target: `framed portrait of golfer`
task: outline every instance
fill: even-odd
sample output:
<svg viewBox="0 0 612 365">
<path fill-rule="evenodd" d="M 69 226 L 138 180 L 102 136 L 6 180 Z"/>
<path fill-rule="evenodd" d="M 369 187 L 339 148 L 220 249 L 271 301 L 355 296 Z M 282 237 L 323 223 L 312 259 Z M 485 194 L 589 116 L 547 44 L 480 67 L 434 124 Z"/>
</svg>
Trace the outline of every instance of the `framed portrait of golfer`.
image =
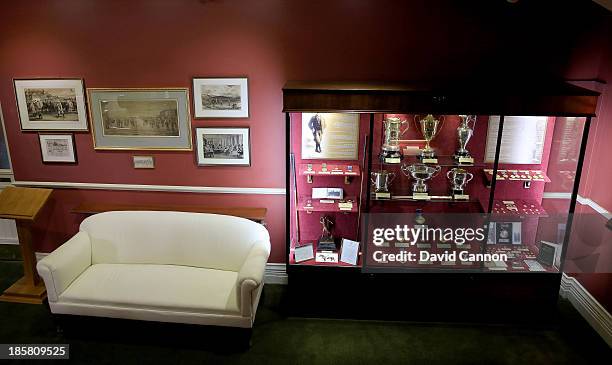
<svg viewBox="0 0 612 365">
<path fill-rule="evenodd" d="M 251 162 L 250 151 L 250 131 L 248 127 L 224 127 L 206 128 L 196 128 L 197 162 L 199 166 L 250 166 Z"/>
<path fill-rule="evenodd" d="M 193 82 L 194 114 L 196 118 L 249 118 L 249 113 L 248 79 L 245 77 L 236 78 L 205 77 L 194 77 Z"/>
<path fill-rule="evenodd" d="M 14 87 L 21 126 L 22 131 L 88 131 L 88 126 L 84 90 L 82 79 L 14 79 Z"/>
<path fill-rule="evenodd" d="M 359 121 L 359 114 L 351 113 L 302 113 L 302 159 L 322 159 L 345 160 L 358 160 Z"/>
</svg>

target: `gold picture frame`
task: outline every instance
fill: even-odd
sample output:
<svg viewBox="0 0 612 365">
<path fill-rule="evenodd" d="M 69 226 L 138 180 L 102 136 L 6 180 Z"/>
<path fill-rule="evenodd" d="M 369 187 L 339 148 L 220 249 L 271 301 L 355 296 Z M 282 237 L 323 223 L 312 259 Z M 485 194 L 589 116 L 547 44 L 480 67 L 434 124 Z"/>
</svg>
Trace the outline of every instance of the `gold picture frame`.
<svg viewBox="0 0 612 365">
<path fill-rule="evenodd" d="M 188 88 L 169 87 L 167 88 L 87 88 L 87 98 L 89 110 L 89 116 L 92 126 L 92 137 L 95 150 L 152 150 L 175 151 L 193 151 L 191 128 L 191 118 Z M 153 102 L 158 105 L 146 105 L 146 102 Z M 140 113 L 140 115 L 131 115 L 135 113 Z M 174 100 L 175 104 L 170 103 Z"/>
</svg>

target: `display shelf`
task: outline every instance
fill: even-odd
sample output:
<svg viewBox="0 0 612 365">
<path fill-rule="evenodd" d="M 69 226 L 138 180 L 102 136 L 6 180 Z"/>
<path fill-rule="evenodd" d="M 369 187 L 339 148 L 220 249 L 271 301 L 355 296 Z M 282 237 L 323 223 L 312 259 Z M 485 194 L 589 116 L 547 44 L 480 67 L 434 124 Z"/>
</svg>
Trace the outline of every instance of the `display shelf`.
<svg viewBox="0 0 612 365">
<path fill-rule="evenodd" d="M 377 198 L 375 192 L 372 191 L 370 200 L 375 201 L 398 202 L 420 202 L 443 203 L 480 203 L 480 200 L 475 197 L 471 196 L 467 199 L 454 199 L 449 195 L 442 196 L 438 195 L 431 195 L 426 198 L 415 198 L 410 195 L 393 195 L 389 198 Z"/>
<path fill-rule="evenodd" d="M 438 156 L 438 163 L 426 163 L 426 165 L 439 165 L 442 167 L 468 167 L 480 168 L 489 167 L 492 165 L 476 161 L 472 164 L 459 163 L 451 156 Z M 372 164 L 373 172 L 378 168 L 388 168 L 399 167 L 403 164 L 407 164 L 409 165 L 413 164 L 422 163 L 420 159 L 416 156 L 404 156 L 400 163 L 389 163 L 379 160 L 373 161 Z"/>
<path fill-rule="evenodd" d="M 308 266 L 331 267 L 353 268 L 357 268 L 361 267 L 362 263 L 362 257 L 361 248 L 358 256 L 357 265 L 354 265 L 340 261 L 331 263 L 332 262 L 316 262 L 316 254 L 317 242 L 310 240 L 311 241 L 305 240 L 300 242 L 299 246 L 309 244 L 313 244 L 313 250 L 315 258 L 299 262 L 295 262 L 295 255 L 294 257 L 295 247 L 293 242 L 291 245 L 289 259 L 289 263 L 293 265 Z M 340 245 L 338 242 L 338 248 L 337 252 L 339 261 L 341 254 Z"/>
<path fill-rule="evenodd" d="M 549 216 L 545 209 L 541 205 L 540 203 L 535 200 L 517 199 L 507 199 L 499 200 L 495 199 L 493 204 L 492 217 L 494 219 L 498 218 L 513 217 L 519 218 L 532 217 L 547 217 Z"/>
<path fill-rule="evenodd" d="M 353 177 L 361 175 L 361 170 L 359 164 L 334 164 L 315 163 L 311 164 L 298 164 L 298 172 L 300 176 L 342 176 Z M 326 169 L 322 169 L 325 165 Z"/>
<path fill-rule="evenodd" d="M 495 245 L 488 245 L 486 249 L 486 253 L 493 254 L 500 254 L 505 253 L 509 258 L 508 262 L 503 265 L 485 267 L 484 271 L 494 272 L 498 271 L 505 272 L 539 272 L 558 273 L 559 271 L 556 267 L 543 264 L 537 261 L 537 250 L 534 246 L 524 245 L 503 245 L 497 244 Z M 539 268 L 535 269 L 533 266 L 531 269 L 527 262 L 536 262 Z"/>
<path fill-rule="evenodd" d="M 297 207 L 298 211 L 313 212 L 320 212 L 343 213 L 358 213 L 359 209 L 358 204 L 356 197 L 346 197 L 345 199 L 336 201 L 336 200 L 330 203 L 324 203 L 320 202 L 328 199 L 314 199 L 310 196 L 303 196 L 298 198 L 298 205 Z M 352 208 L 348 209 L 341 209 L 339 205 L 340 202 L 347 202 L 352 201 Z"/>
<path fill-rule="evenodd" d="M 497 182 L 543 182 L 548 183 L 552 181 L 550 179 L 543 170 L 513 169 L 498 169 L 497 174 Z M 487 181 L 487 185 L 490 186 L 493 178 L 493 169 L 484 169 L 483 172 Z"/>
</svg>

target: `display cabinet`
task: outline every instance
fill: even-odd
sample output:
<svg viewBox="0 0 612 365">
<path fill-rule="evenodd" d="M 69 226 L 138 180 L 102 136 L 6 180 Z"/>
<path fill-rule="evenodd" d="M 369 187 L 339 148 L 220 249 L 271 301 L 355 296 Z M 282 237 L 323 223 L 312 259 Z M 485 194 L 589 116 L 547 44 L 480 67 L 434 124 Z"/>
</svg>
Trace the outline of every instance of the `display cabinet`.
<svg viewBox="0 0 612 365">
<path fill-rule="evenodd" d="M 567 83 L 501 83 L 497 84 L 457 83 L 451 85 L 352 83 L 312 83 L 290 82 L 283 89 L 287 132 L 288 226 L 287 269 L 291 286 L 306 286 L 295 291 L 306 292 L 309 283 L 329 283 L 333 294 L 355 282 L 361 293 L 367 288 L 419 278 L 455 293 L 470 292 L 492 293 L 496 287 L 504 296 L 514 288 L 538 298 L 556 299 L 574 210 L 590 122 L 597 102 L 597 93 Z M 449 228 L 456 234 L 447 236 L 390 236 L 374 240 L 378 231 L 401 226 L 412 229 Z M 468 242 L 455 233 L 465 231 L 465 227 L 482 230 Z M 400 254 L 413 259 L 398 260 Z"/>
</svg>

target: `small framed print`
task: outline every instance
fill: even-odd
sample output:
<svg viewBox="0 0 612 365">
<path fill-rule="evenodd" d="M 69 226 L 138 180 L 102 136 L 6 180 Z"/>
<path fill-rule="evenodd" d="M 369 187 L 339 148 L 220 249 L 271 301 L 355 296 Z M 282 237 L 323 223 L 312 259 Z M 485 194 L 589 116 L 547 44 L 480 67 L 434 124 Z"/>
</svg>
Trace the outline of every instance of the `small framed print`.
<svg viewBox="0 0 612 365">
<path fill-rule="evenodd" d="M 133 158 L 133 168 L 136 169 L 154 169 L 155 165 L 154 164 L 154 157 L 152 156 L 132 156 Z"/>
<path fill-rule="evenodd" d="M 297 263 L 313 259 L 314 257 L 314 248 L 312 243 L 308 243 L 310 244 L 306 244 L 299 246 L 295 247 L 294 254 L 294 259 L 296 263 Z"/>
<path fill-rule="evenodd" d="M 83 81 L 82 79 L 14 79 L 14 87 L 21 127 L 22 131 L 88 131 L 88 126 Z"/>
<path fill-rule="evenodd" d="M 214 166 L 218 165 L 223 166 L 250 166 L 250 135 L 248 127 L 230 128 L 232 127 L 219 127 L 215 128 L 196 128 L 197 162 L 199 166 Z"/>
<path fill-rule="evenodd" d="M 193 80 L 194 113 L 195 118 L 249 118 L 248 78 L 244 77 L 236 78 L 196 77 Z"/>
<path fill-rule="evenodd" d="M 41 153 L 43 163 L 77 163 L 76 153 L 73 136 L 72 134 L 39 134 Z"/>
</svg>

